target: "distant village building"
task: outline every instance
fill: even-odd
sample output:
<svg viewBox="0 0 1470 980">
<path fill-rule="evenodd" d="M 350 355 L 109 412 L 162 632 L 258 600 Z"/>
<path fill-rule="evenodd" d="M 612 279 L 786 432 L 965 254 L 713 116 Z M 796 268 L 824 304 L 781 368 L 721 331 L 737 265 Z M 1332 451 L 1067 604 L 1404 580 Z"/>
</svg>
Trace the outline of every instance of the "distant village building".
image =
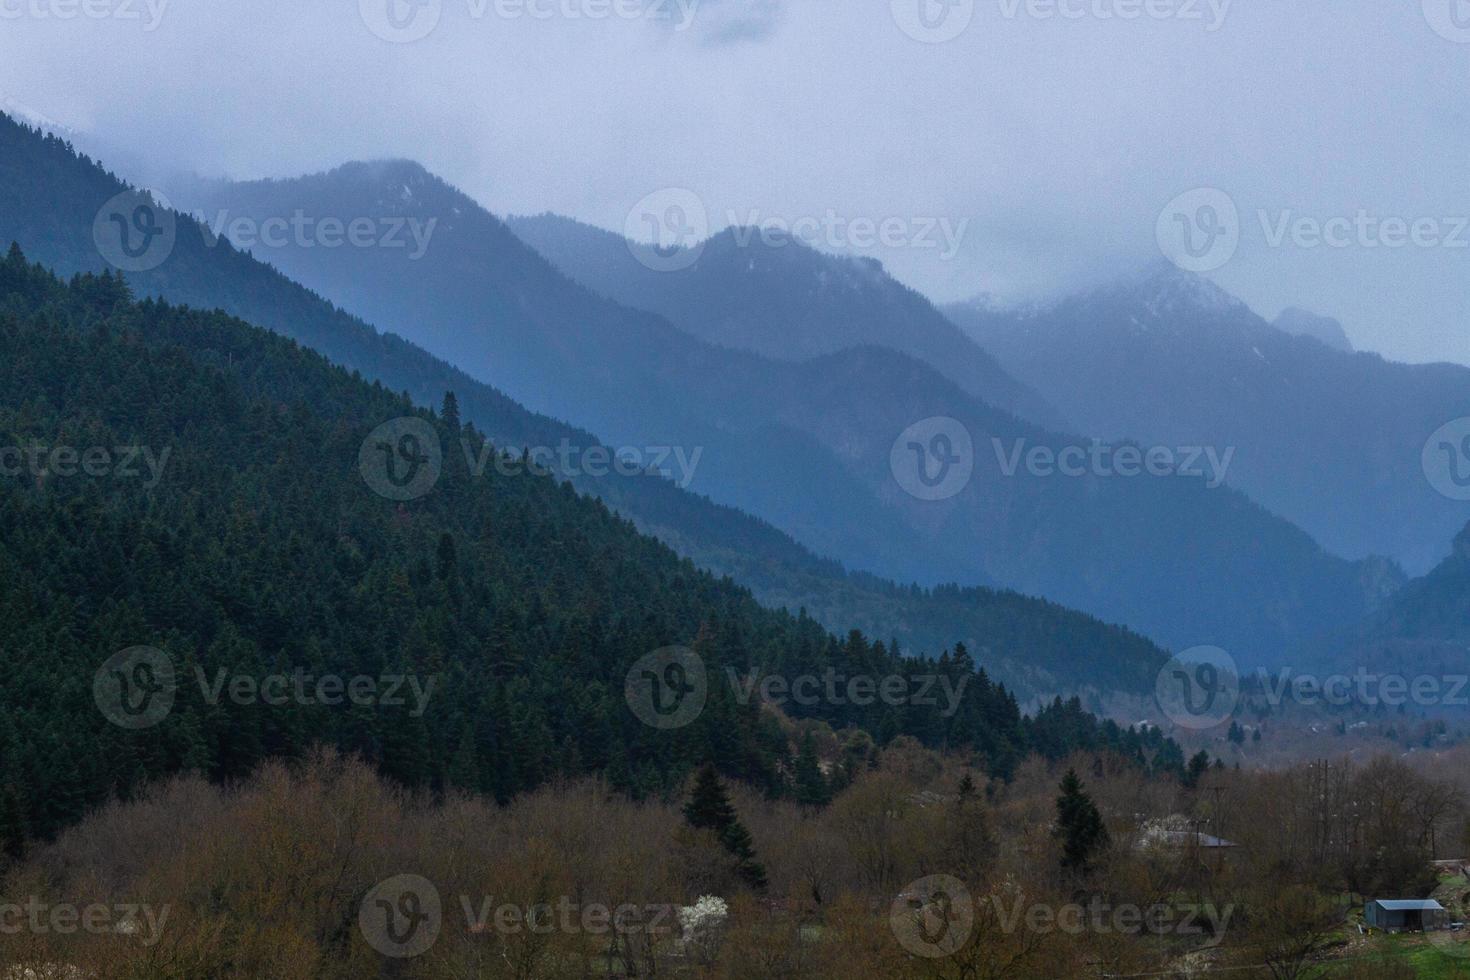
<svg viewBox="0 0 1470 980">
<path fill-rule="evenodd" d="M 1365 908 L 1365 923 L 1371 927 L 1391 932 L 1410 931 L 1430 931 L 1444 928 L 1448 913 L 1439 902 L 1433 899 L 1395 900 L 1380 899 L 1368 902 Z"/>
<path fill-rule="evenodd" d="M 1148 821 L 1140 829 L 1136 847 L 1141 850 L 1162 849 L 1180 850 L 1195 849 L 1212 854 L 1222 854 L 1238 847 L 1236 843 L 1204 832 L 1185 815 L 1175 814 L 1168 817 Z"/>
</svg>

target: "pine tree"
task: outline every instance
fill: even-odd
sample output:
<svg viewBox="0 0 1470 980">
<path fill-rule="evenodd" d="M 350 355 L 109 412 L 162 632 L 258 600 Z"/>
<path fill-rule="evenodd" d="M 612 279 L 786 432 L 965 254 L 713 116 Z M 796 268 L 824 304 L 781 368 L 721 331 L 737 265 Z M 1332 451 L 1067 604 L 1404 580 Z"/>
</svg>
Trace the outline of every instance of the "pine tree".
<svg viewBox="0 0 1470 980">
<path fill-rule="evenodd" d="M 763 892 L 767 886 L 767 877 L 763 865 L 755 860 L 753 841 L 747 829 L 737 819 L 719 835 L 721 843 L 725 849 L 737 859 L 737 872 L 743 881 L 756 892 Z"/>
<path fill-rule="evenodd" d="M 1210 757 L 1206 751 L 1202 750 L 1189 759 L 1184 780 L 1184 786 L 1192 789 L 1196 787 L 1202 775 L 1210 769 Z"/>
<path fill-rule="evenodd" d="M 442 406 L 441 417 L 451 431 L 457 433 L 461 426 L 461 417 L 456 394 L 452 390 L 445 393 Z"/>
<path fill-rule="evenodd" d="M 754 890 L 763 891 L 767 886 L 766 874 L 762 865 L 755 860 L 753 841 L 748 831 L 740 821 L 712 764 L 708 764 L 700 770 L 690 799 L 683 811 L 687 822 L 694 828 L 713 831 L 726 851 L 737 859 L 737 874 Z"/>
<path fill-rule="evenodd" d="M 708 829 L 719 833 L 738 819 L 733 807 L 730 803 L 713 765 L 706 765 L 699 772 L 689 801 L 683 808 L 685 819 L 694 829 Z"/>
<path fill-rule="evenodd" d="M 1053 835 L 1063 843 L 1062 868 L 1079 873 L 1086 873 L 1095 857 L 1110 845 L 1110 837 L 1095 803 L 1083 789 L 1081 782 L 1074 770 L 1068 770 L 1060 786 L 1061 794 L 1056 801 L 1057 825 Z"/>
</svg>

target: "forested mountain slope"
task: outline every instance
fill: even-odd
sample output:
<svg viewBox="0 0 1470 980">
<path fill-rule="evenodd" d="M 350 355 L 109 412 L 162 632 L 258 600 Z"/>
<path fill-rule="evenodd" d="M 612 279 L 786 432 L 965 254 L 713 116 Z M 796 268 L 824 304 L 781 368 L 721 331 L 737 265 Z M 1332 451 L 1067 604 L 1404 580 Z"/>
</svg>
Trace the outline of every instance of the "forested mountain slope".
<svg viewBox="0 0 1470 980">
<path fill-rule="evenodd" d="M 604 475 L 568 474 L 581 492 L 595 494 L 647 532 L 658 536 L 704 568 L 738 577 L 764 603 L 809 610 L 828 629 L 843 632 L 856 625 L 911 652 L 933 655 L 956 642 L 965 642 L 994 672 L 1026 695 L 1087 688 L 1148 690 L 1164 652 L 1143 638 L 1042 601 L 975 588 L 931 593 L 849 573 L 764 521 L 655 477 L 623 475 L 614 470 Z M 382 334 L 180 214 L 172 250 L 159 266 L 126 274 L 136 292 L 209 309 L 218 308 L 295 340 L 421 404 L 437 405 L 446 391 L 456 391 L 462 415 L 500 445 L 514 447 L 600 446 L 598 436 L 525 408 L 502 393 L 393 334 Z M 30 257 L 66 275 L 109 268 L 94 242 L 93 223 L 101 207 L 127 186 L 67 145 L 0 115 L 0 242 L 18 241 Z M 853 539 L 883 523 L 875 518 L 856 522 Z M 985 580 L 977 570 L 964 580 L 972 585 Z"/>
<path fill-rule="evenodd" d="M 0 832 L 11 849 L 158 774 L 193 768 L 222 779 L 246 773 L 261 760 L 327 742 L 360 754 L 409 786 L 463 787 L 505 798 L 562 773 L 606 772 L 615 786 L 638 795 L 674 786 L 704 758 L 776 794 L 784 792 L 791 748 L 775 716 L 725 682 L 726 672 L 918 674 L 939 671 L 964 690 L 949 713 L 915 703 L 792 702 L 790 713 L 865 727 L 883 741 L 905 732 L 930 744 L 973 745 L 1003 774 L 1023 751 L 1112 742 L 1135 754 L 1142 739 L 1059 702 L 1033 722 L 961 652 L 932 662 L 901 659 L 855 632 L 840 642 L 812 621 L 762 609 L 744 589 L 713 578 L 564 483 L 523 471 L 471 468 L 483 442 L 451 405 L 435 416 L 284 338 L 226 316 L 133 299 L 119 278 L 84 276 L 65 286 L 13 248 L 0 267 L 0 446 L 22 448 L 35 463 L 12 463 L 0 483 L 0 662 Z M 688 644 L 708 669 L 707 703 L 685 728 L 660 730 L 637 719 L 623 688 L 634 663 L 669 644 Z M 445 446 L 437 479 L 412 500 L 389 499 L 370 464 L 381 447 L 379 425 L 408 417 L 427 443 Z M 272 700 L 268 677 L 372 678 L 377 698 L 330 701 L 317 686 Z M 120 699 L 107 711 L 106 685 L 127 681 L 168 709 L 139 726 L 118 723 Z M 37 448 L 110 451 L 117 466 L 89 468 Z M 155 661 L 143 672 L 117 654 L 142 645 L 161 651 L 177 682 Z M 162 463 L 140 479 L 116 459 L 137 446 Z"/>
</svg>

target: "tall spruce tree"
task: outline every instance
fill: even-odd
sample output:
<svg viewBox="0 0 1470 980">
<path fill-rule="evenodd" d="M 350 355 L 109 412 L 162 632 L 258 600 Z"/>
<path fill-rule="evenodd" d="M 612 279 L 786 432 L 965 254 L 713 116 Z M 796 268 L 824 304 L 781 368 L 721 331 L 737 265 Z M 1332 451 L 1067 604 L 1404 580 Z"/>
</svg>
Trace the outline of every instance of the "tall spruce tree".
<svg viewBox="0 0 1470 980">
<path fill-rule="evenodd" d="M 1210 757 L 1206 751 L 1202 750 L 1190 758 L 1183 781 L 1186 787 L 1192 789 L 1197 787 L 1199 780 L 1210 767 Z"/>
<path fill-rule="evenodd" d="M 1056 801 L 1057 825 L 1053 835 L 1063 843 L 1062 868 L 1081 874 L 1090 870 L 1093 860 L 1110 845 L 1110 837 L 1099 811 L 1092 799 L 1083 789 L 1081 781 L 1074 770 L 1068 770 L 1060 786 L 1061 794 Z"/>
<path fill-rule="evenodd" d="M 690 799 L 683 810 L 687 823 L 696 829 L 709 830 L 715 833 L 721 844 L 737 861 L 737 872 L 743 881 L 756 891 L 763 891 L 767 884 L 766 873 L 763 867 L 755 858 L 752 838 L 741 822 L 712 764 L 708 764 L 700 770 Z"/>
</svg>

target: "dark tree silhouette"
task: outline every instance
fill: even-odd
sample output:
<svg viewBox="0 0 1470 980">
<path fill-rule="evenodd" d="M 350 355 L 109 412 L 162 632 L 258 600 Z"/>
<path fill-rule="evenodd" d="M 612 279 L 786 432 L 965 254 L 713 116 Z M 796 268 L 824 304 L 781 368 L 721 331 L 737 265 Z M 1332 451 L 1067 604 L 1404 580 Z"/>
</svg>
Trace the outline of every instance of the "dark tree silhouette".
<svg viewBox="0 0 1470 980">
<path fill-rule="evenodd" d="M 1062 841 L 1063 853 L 1061 863 L 1063 868 L 1080 874 L 1089 871 L 1093 860 L 1110 845 L 1110 837 L 1099 811 L 1090 796 L 1083 790 L 1081 781 L 1074 770 L 1068 770 L 1061 784 L 1061 794 L 1056 801 L 1057 823 L 1054 836 Z"/>
</svg>

